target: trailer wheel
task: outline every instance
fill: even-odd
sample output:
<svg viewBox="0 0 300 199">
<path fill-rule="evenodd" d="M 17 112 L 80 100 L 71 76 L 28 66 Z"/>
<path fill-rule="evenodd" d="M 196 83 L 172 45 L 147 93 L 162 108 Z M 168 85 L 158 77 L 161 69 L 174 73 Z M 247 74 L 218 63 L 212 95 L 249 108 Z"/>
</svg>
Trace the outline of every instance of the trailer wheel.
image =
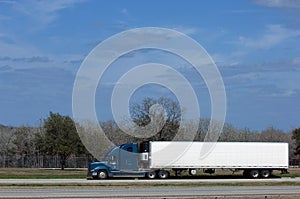
<svg viewBox="0 0 300 199">
<path fill-rule="evenodd" d="M 147 178 L 151 179 L 155 179 L 156 177 L 156 172 L 154 171 L 150 171 L 146 173 Z"/>
<path fill-rule="evenodd" d="M 167 179 L 169 176 L 169 172 L 164 170 L 159 170 L 158 175 L 159 178 L 162 179 Z"/>
<path fill-rule="evenodd" d="M 189 169 L 189 175 L 193 175 L 193 176 L 197 174 L 197 170 L 195 169 Z"/>
<path fill-rule="evenodd" d="M 258 170 L 254 169 L 256 170 L 251 170 L 250 173 L 249 173 L 251 178 L 257 178 L 261 175 L 260 174 L 259 170 Z"/>
<path fill-rule="evenodd" d="M 264 178 L 269 178 L 271 175 L 271 171 L 266 169 L 265 170 L 261 170 L 260 175 Z"/>
<path fill-rule="evenodd" d="M 108 178 L 107 172 L 104 170 L 100 170 L 98 173 L 98 178 L 100 179 L 104 179 Z"/>
</svg>

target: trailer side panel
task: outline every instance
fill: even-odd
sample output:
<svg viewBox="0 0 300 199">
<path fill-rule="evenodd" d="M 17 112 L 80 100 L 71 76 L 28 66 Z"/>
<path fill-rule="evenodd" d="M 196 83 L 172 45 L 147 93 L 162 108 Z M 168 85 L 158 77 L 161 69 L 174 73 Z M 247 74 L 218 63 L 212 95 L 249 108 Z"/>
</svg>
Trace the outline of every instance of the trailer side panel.
<svg viewBox="0 0 300 199">
<path fill-rule="evenodd" d="M 235 169 L 259 168 L 282 169 L 288 169 L 288 144 L 286 143 L 249 142 L 218 142 L 214 143 L 200 142 L 163 142 L 150 142 L 150 152 L 149 156 L 150 160 L 150 168 L 154 169 L 157 168 L 230 168 Z M 206 153 L 207 149 L 211 149 Z"/>
</svg>

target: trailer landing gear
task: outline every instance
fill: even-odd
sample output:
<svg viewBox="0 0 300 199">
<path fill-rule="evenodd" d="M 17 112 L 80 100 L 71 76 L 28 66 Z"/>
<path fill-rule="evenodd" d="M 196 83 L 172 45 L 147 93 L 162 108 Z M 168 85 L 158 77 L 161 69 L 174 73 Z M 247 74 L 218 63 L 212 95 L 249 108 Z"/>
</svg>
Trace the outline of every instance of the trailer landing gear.
<svg viewBox="0 0 300 199">
<path fill-rule="evenodd" d="M 214 174 L 215 173 L 215 169 L 203 169 L 204 174 L 205 173 Z"/>
</svg>

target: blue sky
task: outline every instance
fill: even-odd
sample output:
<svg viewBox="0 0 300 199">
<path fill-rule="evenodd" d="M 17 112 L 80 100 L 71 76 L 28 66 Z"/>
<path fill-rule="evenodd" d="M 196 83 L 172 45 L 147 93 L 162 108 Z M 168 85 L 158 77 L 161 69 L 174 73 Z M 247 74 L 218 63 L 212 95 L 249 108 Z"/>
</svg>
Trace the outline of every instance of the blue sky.
<svg viewBox="0 0 300 199">
<path fill-rule="evenodd" d="M 149 27 L 160 27 L 174 29 L 186 34 L 201 44 L 215 61 L 222 75 L 227 95 L 227 112 L 226 121 L 239 128 L 247 127 L 253 130 L 261 130 L 271 126 L 287 131 L 299 126 L 300 122 L 300 44 L 300 1 L 294 0 L 277 0 L 185 1 L 140 1 L 136 0 L 116 1 L 69 0 L 63 1 L 20 1 L 0 0 L 0 124 L 17 126 L 22 125 L 39 125 L 41 119 L 47 117 L 50 111 L 72 116 L 72 92 L 76 74 L 83 60 L 97 44 L 115 34 L 132 28 Z M 111 90 L 99 87 L 96 97 L 97 101 L 98 117 L 104 120 L 112 118 L 108 109 Z M 169 92 L 156 86 L 139 89 L 135 95 L 137 100 L 147 96 L 153 97 L 161 95 L 173 97 Z M 199 88 L 200 106 L 203 117 L 209 117 L 209 99 L 206 88 Z M 140 52 L 133 56 L 141 62 L 157 56 L 156 52 Z M 177 63 L 180 72 L 193 82 L 197 78 L 192 71 L 180 67 L 180 59 Z M 121 74 L 120 70 L 113 70 L 107 72 L 103 81 L 116 80 Z M 130 63 L 129 56 L 124 58 L 122 64 Z M 169 55 L 160 53 L 159 56 L 164 56 L 164 60 L 168 60 Z"/>
</svg>

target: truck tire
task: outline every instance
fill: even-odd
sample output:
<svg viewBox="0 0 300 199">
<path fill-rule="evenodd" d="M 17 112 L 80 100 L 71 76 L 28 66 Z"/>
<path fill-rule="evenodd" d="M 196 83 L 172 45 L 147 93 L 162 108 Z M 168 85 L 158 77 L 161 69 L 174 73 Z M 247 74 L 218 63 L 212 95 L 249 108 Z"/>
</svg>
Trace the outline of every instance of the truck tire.
<svg viewBox="0 0 300 199">
<path fill-rule="evenodd" d="M 189 169 L 189 175 L 193 175 L 193 176 L 197 174 L 197 170 L 195 169 Z"/>
<path fill-rule="evenodd" d="M 255 170 L 251 170 L 249 174 L 251 178 L 259 178 L 260 174 L 259 170 L 253 169 Z"/>
<path fill-rule="evenodd" d="M 146 173 L 147 178 L 151 179 L 155 179 L 157 175 L 155 171 L 150 171 Z"/>
<path fill-rule="evenodd" d="M 98 173 L 98 179 L 107 179 L 108 177 L 107 172 L 104 170 L 100 170 Z"/>
<path fill-rule="evenodd" d="M 158 173 L 158 177 L 161 179 L 167 179 L 169 176 L 169 172 L 165 170 L 159 170 Z"/>
<path fill-rule="evenodd" d="M 271 175 L 271 171 L 267 169 L 263 169 L 265 170 L 261 170 L 260 175 L 264 178 L 269 178 Z"/>
</svg>

